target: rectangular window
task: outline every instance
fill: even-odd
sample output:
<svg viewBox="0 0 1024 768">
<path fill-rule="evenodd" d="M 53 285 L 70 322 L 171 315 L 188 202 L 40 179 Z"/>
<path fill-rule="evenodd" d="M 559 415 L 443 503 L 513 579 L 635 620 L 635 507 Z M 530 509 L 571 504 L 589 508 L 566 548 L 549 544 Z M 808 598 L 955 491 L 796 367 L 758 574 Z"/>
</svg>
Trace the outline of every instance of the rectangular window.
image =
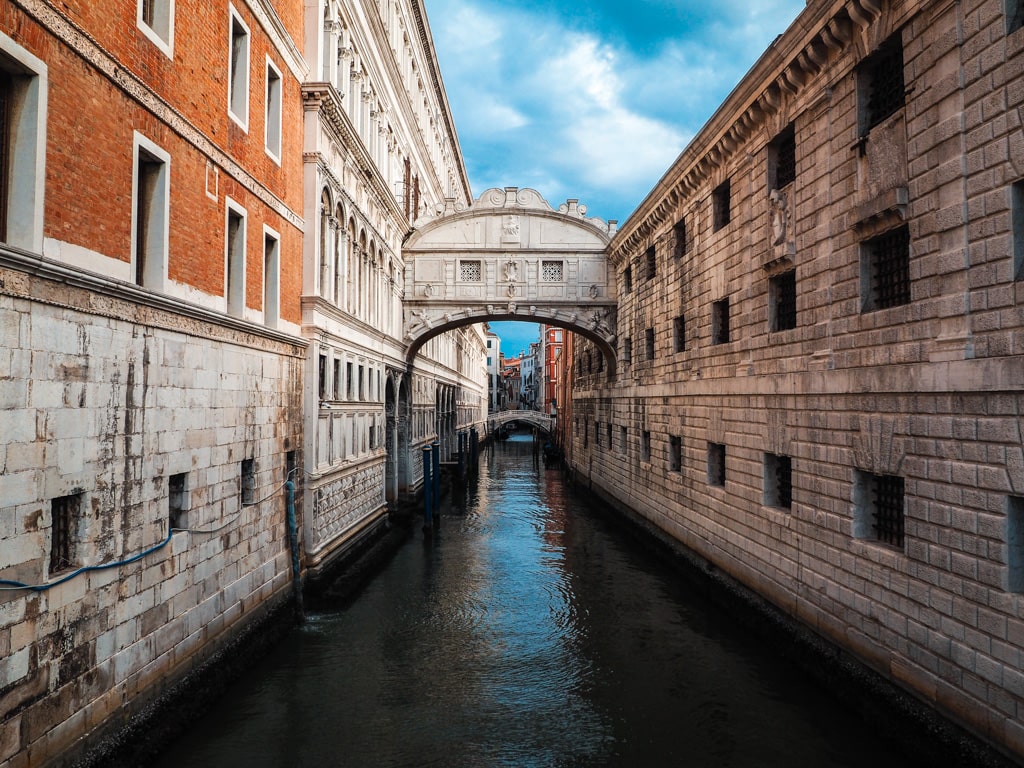
<svg viewBox="0 0 1024 768">
<path fill-rule="evenodd" d="M 341 367 L 341 360 L 335 359 L 333 362 L 333 399 L 336 401 L 341 399 L 342 384 Z"/>
<path fill-rule="evenodd" d="M 1007 497 L 1007 590 L 1016 593 L 1024 593 L 1024 497 Z"/>
<path fill-rule="evenodd" d="M 1011 215 L 1011 245 L 1013 261 L 1013 272 L 1015 280 L 1024 280 L 1024 181 L 1019 181 L 1011 186 L 1011 199 L 1010 203 Z"/>
<path fill-rule="evenodd" d="M 904 543 L 904 480 L 901 476 L 877 475 L 857 470 L 855 474 L 854 501 L 854 526 L 853 535 L 857 538 L 873 539 L 902 550 Z"/>
<path fill-rule="evenodd" d="M 346 362 L 346 399 L 350 401 L 353 400 L 354 389 L 353 366 L 353 362 Z"/>
<path fill-rule="evenodd" d="M 51 576 L 75 567 L 75 544 L 76 528 L 81 518 L 81 509 L 82 493 L 68 495 L 51 499 L 51 536 L 48 571 Z"/>
<path fill-rule="evenodd" d="M 1005 8 L 1006 28 L 1007 34 L 1011 34 L 1019 30 L 1024 27 L 1024 1 L 1020 0 L 1005 0 Z"/>
<path fill-rule="evenodd" d="M 282 149 L 282 98 L 283 82 L 281 72 L 268 57 L 266 64 L 266 92 L 265 115 L 265 148 L 267 153 L 280 164 Z"/>
<path fill-rule="evenodd" d="M 901 33 L 897 32 L 889 38 L 859 64 L 857 69 L 860 112 L 861 135 L 866 135 L 870 130 L 901 109 L 905 102 L 904 69 L 902 39 Z"/>
<path fill-rule="evenodd" d="M 241 463 L 241 500 L 243 505 L 251 505 L 256 503 L 256 492 L 255 459 L 243 459 Z"/>
<path fill-rule="evenodd" d="M 45 177 L 48 73 L 46 64 L 5 35 L 0 34 L 0 241 L 36 253 L 42 253 L 43 246 L 44 183 Z"/>
<path fill-rule="evenodd" d="M 904 225 L 869 240 L 861 245 L 861 283 L 864 312 L 906 304 L 911 300 L 909 269 L 909 252 L 910 242 L 908 226 Z"/>
<path fill-rule="evenodd" d="M 647 250 L 645 254 L 646 268 L 646 279 L 651 280 L 655 279 L 657 272 L 656 247 L 652 244 Z"/>
<path fill-rule="evenodd" d="M 794 125 L 790 124 L 768 146 L 768 163 L 769 189 L 781 189 L 794 182 L 796 174 L 795 139 Z"/>
<path fill-rule="evenodd" d="M 321 353 L 318 358 L 318 398 L 322 401 L 326 399 L 327 389 L 327 356 Z"/>
<path fill-rule="evenodd" d="M 169 243 L 169 170 L 170 156 L 136 131 L 133 143 L 134 164 L 133 183 L 135 192 L 133 198 L 133 214 L 134 218 L 132 250 L 134 281 L 138 285 L 157 290 L 165 289 Z"/>
<path fill-rule="evenodd" d="M 464 260 L 460 262 L 460 277 L 463 282 L 480 282 L 482 279 L 482 267 L 480 261 L 473 260 L 473 261 Z"/>
<path fill-rule="evenodd" d="M 675 318 L 673 322 L 673 348 L 676 353 L 682 352 L 686 350 L 685 329 L 685 317 L 681 315 Z"/>
<path fill-rule="evenodd" d="M 606 423 L 606 432 L 607 446 L 610 450 L 613 446 L 613 425 L 610 423 Z"/>
<path fill-rule="evenodd" d="M 620 452 L 624 455 L 628 454 L 628 431 L 626 426 L 620 426 Z"/>
<path fill-rule="evenodd" d="M 796 328 L 797 322 L 796 289 L 796 269 L 772 277 L 769 281 L 769 305 L 770 327 L 772 331 L 782 331 Z"/>
<path fill-rule="evenodd" d="M 589 431 L 588 420 L 584 420 L 583 433 L 584 447 L 585 449 L 589 447 Z"/>
<path fill-rule="evenodd" d="M 680 472 L 682 468 L 682 440 L 680 436 L 669 436 L 669 470 L 675 472 Z"/>
<path fill-rule="evenodd" d="M 250 54 L 250 37 L 248 28 L 233 7 L 228 7 L 230 12 L 228 106 L 229 114 L 244 130 L 248 130 Z"/>
<path fill-rule="evenodd" d="M 175 0 L 138 0 L 137 25 L 140 31 L 168 57 L 173 57 L 173 37 Z"/>
<path fill-rule="evenodd" d="M 563 279 L 563 261 L 559 260 L 555 261 L 542 260 L 541 278 L 543 282 L 561 282 Z"/>
<path fill-rule="evenodd" d="M 625 337 L 624 341 L 623 352 L 623 360 L 626 365 L 631 364 L 632 352 L 632 337 Z"/>
<path fill-rule="evenodd" d="M 674 242 L 673 256 L 678 259 L 686 253 L 688 248 L 687 239 L 687 232 L 685 219 L 681 218 L 676 223 L 673 228 Z"/>
<path fill-rule="evenodd" d="M 364 381 L 365 375 L 365 369 L 363 365 L 358 365 L 358 401 L 365 401 L 365 386 Z"/>
<path fill-rule="evenodd" d="M 712 194 L 713 212 L 713 230 L 718 231 L 730 223 L 731 217 L 731 198 L 730 181 L 726 180 L 715 189 Z"/>
<path fill-rule="evenodd" d="M 599 422 L 595 421 L 594 426 L 594 435 L 595 445 L 600 447 L 600 426 Z"/>
<path fill-rule="evenodd" d="M 624 292 L 629 293 L 632 289 L 632 270 L 631 265 L 627 265 L 623 272 L 623 288 Z"/>
<path fill-rule="evenodd" d="M 655 360 L 655 332 L 653 328 L 645 329 L 645 338 L 646 360 Z"/>
<path fill-rule="evenodd" d="M 709 485 L 716 486 L 724 486 L 726 479 L 726 448 L 724 444 L 713 443 L 709 442 L 707 453 L 707 481 Z"/>
<path fill-rule="evenodd" d="M 729 299 L 725 298 L 712 303 L 712 344 L 722 344 L 730 342 Z"/>
<path fill-rule="evenodd" d="M 642 431 L 641 433 L 640 456 L 642 461 L 649 462 L 651 458 L 650 448 L 651 436 L 650 431 Z"/>
<path fill-rule="evenodd" d="M 769 506 L 790 509 L 792 505 L 792 462 L 789 456 L 769 454 L 765 453 L 764 458 L 764 505 Z"/>
<path fill-rule="evenodd" d="M 188 473 L 172 474 L 168 480 L 169 528 L 173 530 L 184 530 L 188 528 L 188 512 L 190 508 L 190 497 L 188 483 Z"/>
<path fill-rule="evenodd" d="M 264 225 L 264 269 L 263 273 L 264 287 L 264 324 L 270 328 L 277 328 L 280 320 L 280 235 Z"/>
<path fill-rule="evenodd" d="M 600 373 L 604 371 L 604 355 L 598 352 L 596 356 L 597 360 L 597 372 Z"/>
<path fill-rule="evenodd" d="M 245 280 L 246 274 L 246 211 L 227 197 L 226 231 L 226 252 L 225 261 L 227 313 L 240 318 L 244 315 L 246 292 Z"/>
</svg>

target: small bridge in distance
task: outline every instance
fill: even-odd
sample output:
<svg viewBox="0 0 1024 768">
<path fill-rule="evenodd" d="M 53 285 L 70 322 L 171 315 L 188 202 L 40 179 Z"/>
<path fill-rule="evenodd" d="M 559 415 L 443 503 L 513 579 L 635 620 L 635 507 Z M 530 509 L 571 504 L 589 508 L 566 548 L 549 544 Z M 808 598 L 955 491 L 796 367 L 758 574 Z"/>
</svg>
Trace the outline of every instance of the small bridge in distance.
<svg viewBox="0 0 1024 768">
<path fill-rule="evenodd" d="M 489 414 L 487 420 L 487 428 L 488 434 L 492 434 L 500 427 L 513 422 L 521 423 L 540 429 L 552 435 L 555 429 L 556 416 L 545 414 L 539 411 L 529 410 L 510 410 Z"/>
</svg>

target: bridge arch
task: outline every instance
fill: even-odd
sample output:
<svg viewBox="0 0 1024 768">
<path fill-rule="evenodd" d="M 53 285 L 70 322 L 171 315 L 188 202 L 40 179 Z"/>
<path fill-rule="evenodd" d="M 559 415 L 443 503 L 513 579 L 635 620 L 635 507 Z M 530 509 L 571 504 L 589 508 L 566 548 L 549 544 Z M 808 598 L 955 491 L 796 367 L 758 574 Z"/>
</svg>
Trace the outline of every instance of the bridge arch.
<svg viewBox="0 0 1024 768">
<path fill-rule="evenodd" d="M 586 208 L 571 198 L 556 211 L 533 189 L 508 188 L 487 190 L 468 208 L 459 211 L 451 200 L 435 217 L 420 219 L 403 247 L 406 262 L 404 316 L 410 365 L 421 347 L 434 336 L 465 325 L 492 320 L 513 320 L 543 323 L 573 331 L 593 341 L 605 357 L 609 375 L 615 377 L 617 283 L 607 258 L 607 248 L 617 223 L 586 217 Z"/>
</svg>

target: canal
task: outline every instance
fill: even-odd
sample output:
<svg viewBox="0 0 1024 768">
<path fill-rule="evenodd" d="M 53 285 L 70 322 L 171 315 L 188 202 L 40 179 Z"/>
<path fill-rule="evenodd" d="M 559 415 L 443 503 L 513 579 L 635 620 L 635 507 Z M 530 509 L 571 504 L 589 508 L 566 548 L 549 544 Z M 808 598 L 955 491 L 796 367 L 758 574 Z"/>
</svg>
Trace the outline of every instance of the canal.
<svg viewBox="0 0 1024 768">
<path fill-rule="evenodd" d="M 448 767 L 533 766 L 907 766 L 915 764 L 893 744 L 877 739 L 839 695 L 822 689 L 778 657 L 674 570 L 567 488 L 560 473 L 535 462 L 530 440 L 516 437 L 483 452 L 479 478 L 461 505 L 445 504 L 439 533 L 427 541 L 418 530 L 376 578 L 345 609 L 311 615 L 215 707 L 163 754 L 159 766 L 444 766 Z"/>
</svg>

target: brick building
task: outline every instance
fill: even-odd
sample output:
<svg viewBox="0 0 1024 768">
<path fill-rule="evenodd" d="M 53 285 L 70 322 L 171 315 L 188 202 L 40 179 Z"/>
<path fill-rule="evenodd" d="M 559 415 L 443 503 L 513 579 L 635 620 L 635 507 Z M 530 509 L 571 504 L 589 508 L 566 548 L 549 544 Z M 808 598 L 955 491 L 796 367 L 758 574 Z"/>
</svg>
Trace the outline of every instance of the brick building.
<svg viewBox="0 0 1024 768">
<path fill-rule="evenodd" d="M 888 678 L 1018 758 L 1024 754 L 1024 500 L 1022 278 L 1024 274 L 1024 144 L 1019 106 L 1024 100 L 1024 19 L 1020 3 L 995 0 L 952 2 L 812 0 L 788 30 L 766 51 L 613 239 L 610 256 L 619 278 L 617 375 L 600 372 L 591 343 L 575 339 L 573 404 L 564 424 L 572 468 L 599 492 L 627 507 Z"/>
</svg>

